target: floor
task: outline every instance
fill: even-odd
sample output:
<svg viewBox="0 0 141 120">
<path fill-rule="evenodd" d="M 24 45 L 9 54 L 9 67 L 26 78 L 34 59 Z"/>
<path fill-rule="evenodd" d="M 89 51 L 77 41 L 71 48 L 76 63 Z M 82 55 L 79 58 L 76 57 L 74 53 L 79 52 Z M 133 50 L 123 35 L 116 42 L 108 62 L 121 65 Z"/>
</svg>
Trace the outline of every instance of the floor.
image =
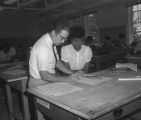
<svg viewBox="0 0 141 120">
<path fill-rule="evenodd" d="M 6 99 L 5 97 L 0 97 L 0 120 L 10 120 L 8 113 L 8 111 Z M 19 105 L 20 107 L 20 105 L 18 101 L 18 97 L 15 93 L 13 96 L 14 102 L 14 112 L 15 112 L 17 117 L 21 119 L 19 120 L 22 120 L 22 116 L 21 111 Z"/>
</svg>

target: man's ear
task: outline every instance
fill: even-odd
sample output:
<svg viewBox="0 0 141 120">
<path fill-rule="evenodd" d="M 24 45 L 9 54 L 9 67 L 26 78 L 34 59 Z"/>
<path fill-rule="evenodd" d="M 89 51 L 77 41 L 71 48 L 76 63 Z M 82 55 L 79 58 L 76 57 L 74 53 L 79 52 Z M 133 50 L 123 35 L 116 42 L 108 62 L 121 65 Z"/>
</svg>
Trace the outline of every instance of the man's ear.
<svg viewBox="0 0 141 120">
<path fill-rule="evenodd" d="M 51 32 L 53 33 L 51 34 L 56 36 L 57 34 L 55 30 L 54 30 Z"/>
</svg>

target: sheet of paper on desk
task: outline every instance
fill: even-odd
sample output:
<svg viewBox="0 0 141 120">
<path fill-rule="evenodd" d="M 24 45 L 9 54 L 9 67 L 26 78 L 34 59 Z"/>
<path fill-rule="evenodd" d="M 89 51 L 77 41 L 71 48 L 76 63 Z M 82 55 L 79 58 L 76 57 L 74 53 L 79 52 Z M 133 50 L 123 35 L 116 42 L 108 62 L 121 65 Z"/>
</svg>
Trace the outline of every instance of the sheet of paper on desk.
<svg viewBox="0 0 141 120">
<path fill-rule="evenodd" d="M 86 77 L 82 77 L 78 80 L 76 81 L 78 82 L 90 85 L 96 85 L 105 81 L 111 80 L 112 78 L 100 76 L 88 76 Z"/>
<path fill-rule="evenodd" d="M 48 96 L 52 95 L 55 96 L 59 96 L 64 95 L 75 92 L 82 90 L 84 89 L 77 86 L 75 86 L 69 83 L 59 82 L 56 83 L 46 84 L 45 85 L 37 86 L 36 89 L 37 90 L 41 92 L 43 92 L 41 93 Z"/>
<path fill-rule="evenodd" d="M 0 68 L 5 68 L 12 67 L 14 65 L 6 64 L 0 64 Z"/>
<path fill-rule="evenodd" d="M 11 70 L 7 71 L 4 71 L 3 73 L 11 75 L 17 75 L 22 74 L 26 72 L 25 70 Z"/>
<path fill-rule="evenodd" d="M 137 64 L 129 63 L 116 63 L 116 66 L 114 67 L 119 68 L 128 68 L 132 70 L 137 71 Z"/>
<path fill-rule="evenodd" d="M 132 81 L 141 80 L 141 76 L 136 76 L 132 77 L 128 77 L 122 78 L 118 78 L 119 81 Z"/>
</svg>

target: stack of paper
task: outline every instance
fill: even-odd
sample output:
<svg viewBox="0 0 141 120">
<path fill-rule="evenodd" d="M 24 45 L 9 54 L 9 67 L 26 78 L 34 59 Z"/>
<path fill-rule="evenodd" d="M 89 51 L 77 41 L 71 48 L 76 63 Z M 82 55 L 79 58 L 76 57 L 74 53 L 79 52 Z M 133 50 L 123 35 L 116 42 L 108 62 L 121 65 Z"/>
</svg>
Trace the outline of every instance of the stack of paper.
<svg viewBox="0 0 141 120">
<path fill-rule="evenodd" d="M 132 81 L 141 80 L 141 76 L 134 76 L 132 77 L 120 78 L 117 79 L 120 81 Z"/>
<path fill-rule="evenodd" d="M 137 64 L 129 63 L 116 63 L 116 66 L 114 67 L 119 68 L 128 68 L 132 70 L 137 71 Z"/>
</svg>

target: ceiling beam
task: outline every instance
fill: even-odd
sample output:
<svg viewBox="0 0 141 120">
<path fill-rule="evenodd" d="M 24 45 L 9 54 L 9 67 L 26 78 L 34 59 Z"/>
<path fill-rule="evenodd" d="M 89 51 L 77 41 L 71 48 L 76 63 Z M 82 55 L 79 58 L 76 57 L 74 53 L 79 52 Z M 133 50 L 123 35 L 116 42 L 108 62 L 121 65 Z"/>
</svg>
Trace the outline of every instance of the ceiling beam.
<svg viewBox="0 0 141 120">
<path fill-rule="evenodd" d="M 57 8 L 64 5 L 69 3 L 75 0 L 64 0 L 57 2 L 57 0 L 56 0 L 51 4 L 47 4 L 45 9 L 43 10 L 45 11 L 41 11 L 37 13 L 36 13 L 32 15 L 37 15 L 43 13 L 47 11 L 55 11 L 55 8 L 56 10 L 57 11 L 63 11 L 65 9 L 56 9 Z M 55 1 L 56 1 L 56 2 L 55 3 Z"/>
<path fill-rule="evenodd" d="M 48 6 L 48 10 L 56 8 L 62 6 L 71 2 L 75 0 L 64 0 L 59 2 L 54 3 L 54 5 Z"/>
<path fill-rule="evenodd" d="M 83 13 L 85 10 L 85 12 L 88 11 L 92 11 L 90 12 L 94 11 L 94 9 L 92 10 L 90 10 L 96 6 L 101 5 L 106 3 L 118 1 L 116 0 L 100 0 L 102 1 L 98 0 L 96 3 L 88 5 L 87 7 L 83 7 L 83 9 L 79 9 L 79 8 L 75 10 L 71 10 L 70 12 L 70 10 L 60 14 L 55 15 L 52 17 L 50 17 L 50 19 L 54 19 L 58 17 L 66 15 L 71 14 L 76 12 L 76 14 L 79 13 Z M 95 11 L 96 11 L 97 10 L 95 10 Z"/>
<path fill-rule="evenodd" d="M 21 3 L 20 4 L 21 7 L 26 7 L 30 5 L 31 4 L 41 1 L 42 0 L 29 0 L 29 1 Z"/>
<path fill-rule="evenodd" d="M 93 1 L 92 0 L 92 4 L 90 4 L 86 7 L 83 8 L 86 9 L 92 8 L 96 6 L 97 6 L 108 3 L 117 1 L 119 0 L 97 0 L 97 2 Z"/>
</svg>

